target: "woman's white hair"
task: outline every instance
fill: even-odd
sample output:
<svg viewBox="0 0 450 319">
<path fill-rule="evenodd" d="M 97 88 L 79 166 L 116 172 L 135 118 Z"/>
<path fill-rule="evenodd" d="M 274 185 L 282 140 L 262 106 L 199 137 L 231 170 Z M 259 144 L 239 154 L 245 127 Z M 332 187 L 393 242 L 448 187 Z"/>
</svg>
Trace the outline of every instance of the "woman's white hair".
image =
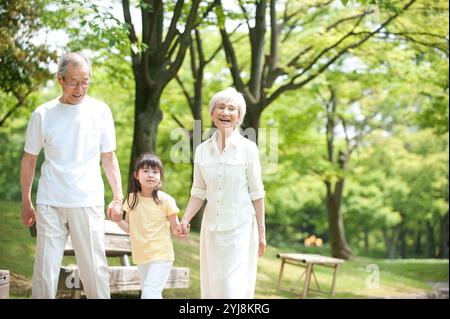
<svg viewBox="0 0 450 319">
<path fill-rule="evenodd" d="M 243 122 L 246 112 L 246 103 L 244 98 L 242 94 L 231 87 L 227 88 L 227 89 L 220 91 L 214 95 L 210 101 L 209 110 L 211 115 L 216 105 L 220 103 L 230 103 L 238 107 L 239 113 L 239 118 L 237 126 L 240 126 Z"/>
</svg>

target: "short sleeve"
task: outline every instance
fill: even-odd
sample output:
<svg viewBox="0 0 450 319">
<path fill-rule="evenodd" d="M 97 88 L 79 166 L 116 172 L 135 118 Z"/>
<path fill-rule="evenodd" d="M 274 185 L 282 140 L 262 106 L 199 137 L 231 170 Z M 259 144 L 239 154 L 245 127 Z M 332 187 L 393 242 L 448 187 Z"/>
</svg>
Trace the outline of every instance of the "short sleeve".
<svg viewBox="0 0 450 319">
<path fill-rule="evenodd" d="M 206 184 L 201 174 L 199 162 L 201 160 L 199 156 L 200 156 L 200 148 L 202 147 L 198 146 L 195 152 L 194 162 L 193 183 L 191 189 L 191 196 L 196 197 L 200 199 L 205 200 L 206 196 Z"/>
<path fill-rule="evenodd" d="M 180 209 L 177 207 L 175 199 L 174 199 L 170 197 L 165 200 L 165 208 L 166 216 L 177 214 L 180 212 Z"/>
<path fill-rule="evenodd" d="M 33 112 L 27 127 L 24 151 L 30 154 L 35 155 L 39 155 L 40 151 L 44 146 L 44 135 L 42 131 L 42 120 L 41 116 L 43 116 L 38 112 Z"/>
<path fill-rule="evenodd" d="M 106 153 L 111 152 L 116 150 L 116 143 L 115 128 L 113 119 L 112 114 L 110 109 L 106 104 L 105 106 L 105 111 L 103 125 L 103 129 L 101 135 L 101 151 L 102 153 Z"/>
<path fill-rule="evenodd" d="M 264 198 L 265 194 L 264 187 L 262 180 L 261 173 L 261 166 L 259 156 L 259 151 L 257 146 L 254 142 L 249 145 L 247 156 L 247 172 L 249 191 L 250 197 L 252 201 L 257 199 Z"/>
<path fill-rule="evenodd" d="M 126 212 L 127 214 L 131 210 L 130 205 L 131 204 L 133 200 L 134 194 L 129 194 L 128 198 L 124 201 L 122 208 L 122 210 Z"/>
</svg>

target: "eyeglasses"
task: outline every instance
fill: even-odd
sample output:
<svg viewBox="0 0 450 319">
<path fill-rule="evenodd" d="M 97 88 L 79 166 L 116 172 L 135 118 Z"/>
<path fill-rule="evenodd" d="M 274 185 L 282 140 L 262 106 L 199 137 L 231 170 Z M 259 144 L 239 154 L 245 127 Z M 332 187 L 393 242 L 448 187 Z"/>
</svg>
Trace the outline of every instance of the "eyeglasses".
<svg viewBox="0 0 450 319">
<path fill-rule="evenodd" d="M 77 82 L 73 81 L 69 82 L 63 77 L 62 76 L 63 81 L 67 87 L 74 88 L 78 87 L 79 84 L 83 89 L 86 89 L 93 84 L 91 81 L 87 80 L 88 81 Z"/>
</svg>

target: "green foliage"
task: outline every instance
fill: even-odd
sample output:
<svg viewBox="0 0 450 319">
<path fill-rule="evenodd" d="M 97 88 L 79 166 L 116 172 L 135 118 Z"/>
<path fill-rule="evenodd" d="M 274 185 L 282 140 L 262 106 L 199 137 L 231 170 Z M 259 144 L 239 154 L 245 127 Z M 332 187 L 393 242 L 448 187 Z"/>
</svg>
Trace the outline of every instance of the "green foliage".
<svg viewBox="0 0 450 319">
<path fill-rule="evenodd" d="M 436 136 L 429 130 L 415 132 L 399 127 L 393 136 L 384 136 L 380 134 L 376 134 L 370 138 L 370 146 L 358 155 L 355 165 L 355 176 L 351 178 L 345 198 L 344 213 L 349 232 L 356 235 L 353 242 L 361 248 L 363 244 L 361 240 L 366 228 L 369 232 L 371 243 L 383 241 L 382 231 L 388 229 L 395 229 L 401 226 L 408 235 L 411 243 L 407 253 L 413 255 L 419 253 L 413 249 L 417 242 L 417 234 L 423 233 L 423 223 L 439 224 L 440 220 L 448 211 L 448 138 Z M 435 233 L 436 241 L 440 240 L 441 233 Z"/>
<path fill-rule="evenodd" d="M 45 65 L 55 59 L 54 53 L 50 52 L 45 44 L 37 45 L 33 43 L 35 32 L 41 30 L 44 26 L 42 15 L 45 15 L 45 1 L 34 0 L 32 1 L 8 1 L 0 3 L 0 89 L 7 93 L 14 93 L 23 90 L 22 86 L 29 87 L 36 83 L 43 83 L 49 76 L 48 71 Z"/>
<path fill-rule="evenodd" d="M 0 99 L 0 127 L 4 124 L 7 118 L 11 117 L 17 109 L 27 107 L 27 99 L 32 92 L 45 83 L 52 76 L 46 66 L 56 60 L 56 53 L 45 43 L 36 44 L 37 33 L 43 34 L 45 30 L 51 28 L 48 18 L 49 14 L 46 10 L 46 1 L 37 0 L 18 1 L 14 0 L 0 2 L 0 93 L 5 99 Z"/>
<path fill-rule="evenodd" d="M 114 5 L 111 3 L 86 1 L 82 0 L 61 0 L 57 2 L 57 8 L 66 10 L 68 13 L 65 29 L 70 36 L 70 40 L 68 46 L 72 51 L 79 51 L 87 49 L 97 51 L 102 54 L 108 53 L 113 54 L 117 54 L 124 51 L 129 48 L 129 39 L 128 41 L 129 26 L 114 15 Z M 135 50 L 141 51 L 146 48 L 141 46 Z"/>
</svg>

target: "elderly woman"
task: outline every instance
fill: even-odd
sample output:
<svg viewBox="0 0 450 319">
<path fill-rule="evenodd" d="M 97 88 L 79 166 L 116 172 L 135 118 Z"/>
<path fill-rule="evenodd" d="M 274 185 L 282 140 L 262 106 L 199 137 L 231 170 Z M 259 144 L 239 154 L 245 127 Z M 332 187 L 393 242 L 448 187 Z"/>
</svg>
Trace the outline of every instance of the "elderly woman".
<svg viewBox="0 0 450 319">
<path fill-rule="evenodd" d="M 200 238 L 200 267 L 201 297 L 219 299 L 243 299 L 253 298 L 255 289 L 258 257 L 262 256 L 266 248 L 264 213 L 264 190 L 261 178 L 261 168 L 257 145 L 240 134 L 238 127 L 242 124 L 246 111 L 246 105 L 243 96 L 232 87 L 216 93 L 210 102 L 210 113 L 217 130 L 211 137 L 198 146 L 195 152 L 194 169 L 194 176 L 190 199 L 181 223 L 184 231 L 188 231 L 190 221 L 202 206 L 206 198 L 207 202 L 202 222 Z"/>
</svg>

